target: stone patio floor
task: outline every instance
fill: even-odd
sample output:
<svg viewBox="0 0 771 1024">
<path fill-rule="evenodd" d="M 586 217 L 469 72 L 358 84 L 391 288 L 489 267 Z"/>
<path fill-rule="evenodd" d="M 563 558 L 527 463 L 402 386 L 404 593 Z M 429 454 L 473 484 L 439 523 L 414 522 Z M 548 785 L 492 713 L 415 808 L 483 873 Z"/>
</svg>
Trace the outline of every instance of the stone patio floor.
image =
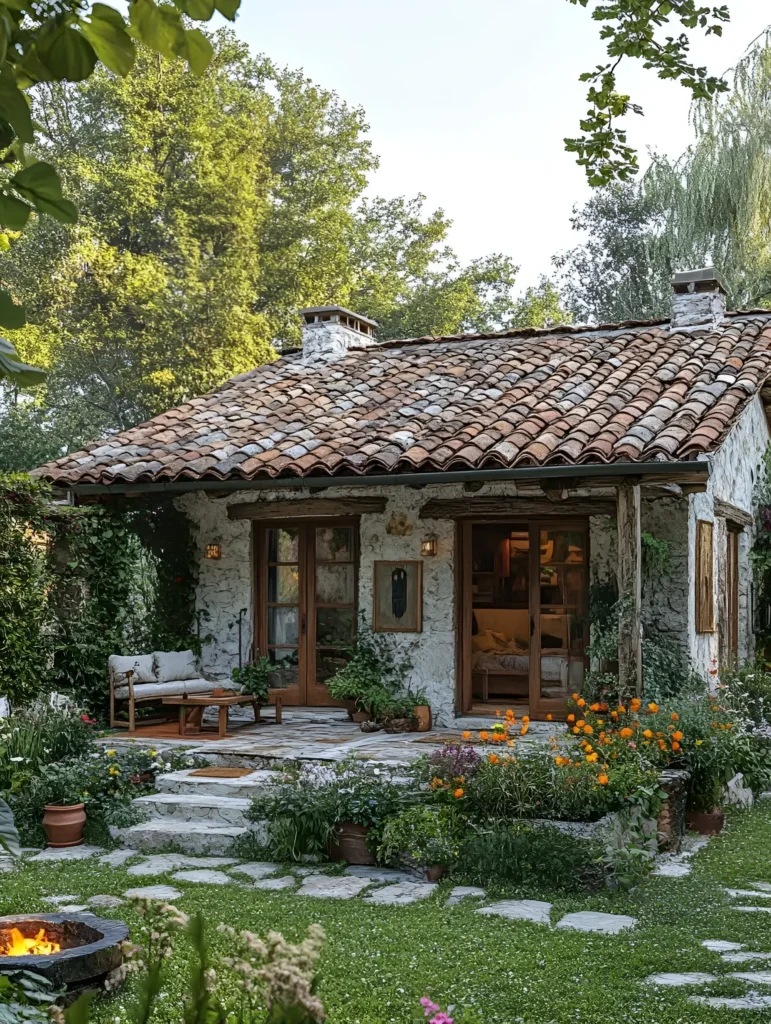
<svg viewBox="0 0 771 1024">
<path fill-rule="evenodd" d="M 465 716 L 454 720 L 452 727 L 435 729 L 426 733 L 389 734 L 383 732 L 363 733 L 358 724 L 349 721 L 344 710 L 289 708 L 284 710 L 283 724 L 278 725 L 269 717 L 260 725 L 249 724 L 246 710 L 239 716 L 231 715 L 231 722 L 236 728 L 221 741 L 210 734 L 175 737 L 172 730 L 165 729 L 162 736 L 141 728 L 131 736 L 124 730 L 116 730 L 98 741 L 107 746 L 134 744 L 142 746 L 180 747 L 224 766 L 250 765 L 256 760 L 274 761 L 278 760 L 339 761 L 349 756 L 389 766 L 403 765 L 449 742 L 461 742 L 463 731 L 470 730 L 473 735 L 490 726 L 495 719 L 494 710 L 490 717 Z M 520 750 L 544 743 L 563 728 L 559 723 L 532 722 L 527 736 L 521 737 L 515 732 L 516 747 Z"/>
</svg>

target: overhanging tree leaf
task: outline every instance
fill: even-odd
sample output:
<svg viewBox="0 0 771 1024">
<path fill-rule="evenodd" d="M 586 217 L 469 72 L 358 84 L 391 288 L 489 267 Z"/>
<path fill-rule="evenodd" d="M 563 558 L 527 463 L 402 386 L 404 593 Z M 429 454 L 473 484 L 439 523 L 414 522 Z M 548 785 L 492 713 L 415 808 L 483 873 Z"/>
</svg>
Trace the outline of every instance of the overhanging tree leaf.
<svg viewBox="0 0 771 1024">
<path fill-rule="evenodd" d="M 40 37 L 36 44 L 36 51 L 39 59 L 55 80 L 74 81 L 82 81 L 90 76 L 96 65 L 97 57 L 93 48 L 81 31 L 68 25 L 60 25 Z"/>
<path fill-rule="evenodd" d="M 176 6 L 186 14 L 195 20 L 206 21 L 210 20 L 213 15 L 215 8 L 214 0 L 175 0 Z"/>
<path fill-rule="evenodd" d="M 22 230 L 25 226 L 31 212 L 31 207 L 25 202 L 13 196 L 0 193 L 0 225 L 14 231 Z"/>
<path fill-rule="evenodd" d="M 240 6 L 240 0 L 215 0 L 215 7 L 217 11 L 230 21 L 234 21 Z"/>
<path fill-rule="evenodd" d="M 10 330 L 15 330 L 19 329 L 25 325 L 26 319 L 23 306 L 14 302 L 12 296 L 6 289 L 0 288 L 0 326 L 4 327 Z"/>
<path fill-rule="evenodd" d="M 185 39 L 186 47 L 184 55 L 186 57 L 192 73 L 200 77 L 206 70 L 213 56 L 213 50 L 208 38 L 199 29 L 190 29 L 185 32 Z"/>
<path fill-rule="evenodd" d="M 0 379 L 7 379 L 13 384 L 19 387 L 29 387 L 42 383 L 46 376 L 45 371 L 28 365 L 21 362 L 13 345 L 6 339 L 0 337 Z"/>
<path fill-rule="evenodd" d="M 82 31 L 93 47 L 97 56 L 109 69 L 122 76 L 127 75 L 133 65 L 136 53 L 134 42 L 127 33 L 124 20 L 116 10 L 98 2 L 93 7 L 90 13 L 90 21 L 82 23 Z"/>
<path fill-rule="evenodd" d="M 184 40 L 184 30 L 175 12 L 162 10 L 151 0 L 133 0 L 130 7 L 130 30 L 134 38 L 160 53 L 168 59 L 173 59 L 179 55 L 180 42 Z"/>
<path fill-rule="evenodd" d="M 27 99 L 18 87 L 12 66 L 6 62 L 0 68 L 0 107 L 4 117 L 13 128 L 22 143 L 31 143 L 34 138 L 33 126 Z"/>
<path fill-rule="evenodd" d="M 77 219 L 77 209 L 73 203 L 63 198 L 61 181 L 54 167 L 45 161 L 38 161 L 23 169 L 10 179 L 10 183 L 24 198 L 29 200 L 40 212 L 49 214 L 63 223 L 74 223 Z"/>
<path fill-rule="evenodd" d="M 15 826 L 13 814 L 10 807 L 4 799 L 0 798 L 0 847 L 4 849 L 14 857 L 18 857 L 22 854 L 18 832 Z"/>
</svg>

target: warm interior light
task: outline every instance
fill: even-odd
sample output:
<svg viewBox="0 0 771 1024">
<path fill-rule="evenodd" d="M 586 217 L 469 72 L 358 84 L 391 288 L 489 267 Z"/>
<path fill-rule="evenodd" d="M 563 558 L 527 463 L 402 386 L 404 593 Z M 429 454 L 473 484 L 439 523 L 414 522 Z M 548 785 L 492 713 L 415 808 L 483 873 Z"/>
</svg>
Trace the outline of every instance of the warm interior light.
<svg viewBox="0 0 771 1024">
<path fill-rule="evenodd" d="M 221 559 L 221 544 L 206 544 L 205 557 L 208 559 Z"/>
<path fill-rule="evenodd" d="M 60 952 L 60 944 L 47 939 L 45 929 L 41 928 L 35 936 L 31 938 L 24 937 L 19 929 L 14 927 L 10 930 L 9 937 L 4 946 L 0 946 L 0 955 L 11 956 L 36 955 L 46 955 Z"/>
<path fill-rule="evenodd" d="M 421 545 L 421 554 L 425 557 L 436 556 L 438 549 L 438 542 L 436 537 L 431 536 L 422 540 Z"/>
</svg>

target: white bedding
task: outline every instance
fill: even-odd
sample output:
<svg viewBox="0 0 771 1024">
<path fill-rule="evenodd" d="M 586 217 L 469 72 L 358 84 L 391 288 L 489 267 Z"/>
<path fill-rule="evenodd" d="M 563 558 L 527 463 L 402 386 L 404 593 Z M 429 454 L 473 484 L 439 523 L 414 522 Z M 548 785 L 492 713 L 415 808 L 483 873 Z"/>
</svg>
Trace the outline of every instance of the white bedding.
<svg viewBox="0 0 771 1024">
<path fill-rule="evenodd" d="M 477 670 L 500 671 L 508 671 L 528 675 L 530 660 L 528 654 L 499 654 L 488 652 L 477 652 L 472 655 L 472 669 Z M 558 655 L 544 655 L 541 659 L 541 681 L 558 681 L 563 687 L 567 687 L 568 681 L 568 660 L 566 656 Z"/>
</svg>

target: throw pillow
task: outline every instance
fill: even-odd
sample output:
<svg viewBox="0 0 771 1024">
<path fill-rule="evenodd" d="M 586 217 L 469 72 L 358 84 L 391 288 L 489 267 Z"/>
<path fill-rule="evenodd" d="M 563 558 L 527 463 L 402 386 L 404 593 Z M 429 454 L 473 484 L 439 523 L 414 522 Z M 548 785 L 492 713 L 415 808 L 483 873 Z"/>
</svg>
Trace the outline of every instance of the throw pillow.
<svg viewBox="0 0 771 1024">
<path fill-rule="evenodd" d="M 160 683 L 179 681 L 197 678 L 200 676 L 195 656 L 192 649 L 180 652 L 155 652 L 153 656 L 154 661 L 155 679 Z"/>
<path fill-rule="evenodd" d="M 156 682 L 153 670 L 153 654 L 148 655 L 126 656 L 111 655 L 108 661 L 109 670 L 114 683 L 118 685 L 125 685 L 127 681 L 126 672 L 133 671 L 132 682 L 135 684 Z"/>
</svg>

